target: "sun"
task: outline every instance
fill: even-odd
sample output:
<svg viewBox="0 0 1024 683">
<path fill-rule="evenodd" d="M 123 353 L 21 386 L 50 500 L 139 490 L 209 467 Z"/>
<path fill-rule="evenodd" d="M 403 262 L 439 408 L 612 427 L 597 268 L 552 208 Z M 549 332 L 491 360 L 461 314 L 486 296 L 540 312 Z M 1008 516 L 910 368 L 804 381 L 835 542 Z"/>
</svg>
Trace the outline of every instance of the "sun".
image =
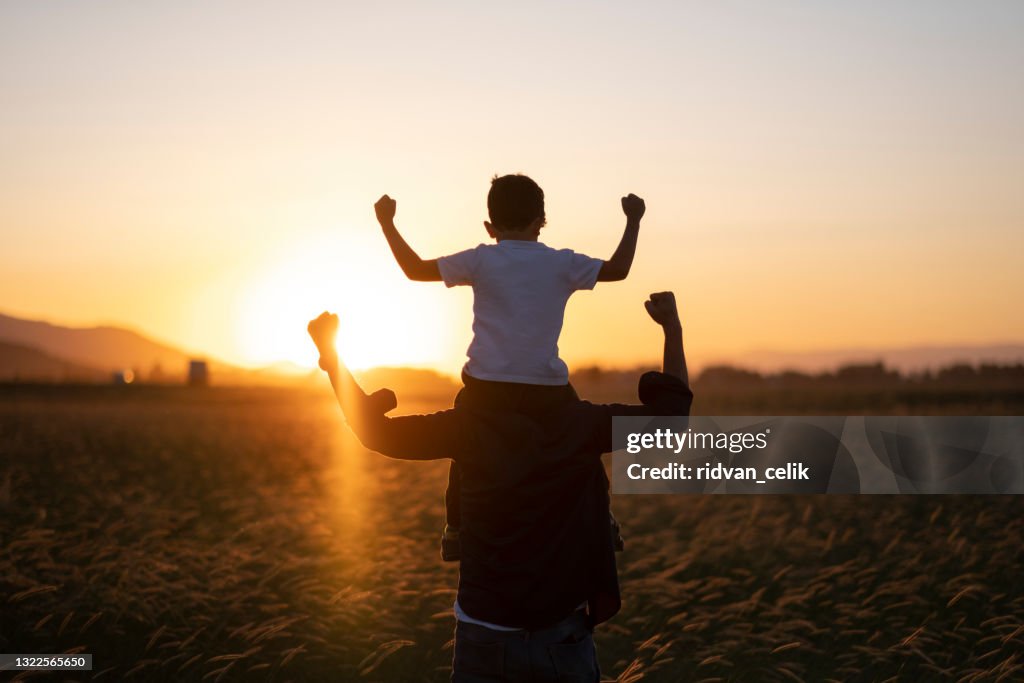
<svg viewBox="0 0 1024 683">
<path fill-rule="evenodd" d="M 288 362 L 304 367 L 316 366 L 317 353 L 306 332 L 307 322 L 323 311 L 337 312 L 341 321 L 337 349 L 347 364 L 358 369 L 386 365 L 428 366 L 441 367 L 452 354 L 451 298 L 439 283 L 412 283 L 404 278 L 381 239 L 379 245 L 359 236 L 349 236 L 335 232 L 313 236 L 277 255 L 273 261 L 258 268 L 247 284 L 242 286 L 237 327 L 238 345 L 245 362 L 255 366 Z"/>
</svg>

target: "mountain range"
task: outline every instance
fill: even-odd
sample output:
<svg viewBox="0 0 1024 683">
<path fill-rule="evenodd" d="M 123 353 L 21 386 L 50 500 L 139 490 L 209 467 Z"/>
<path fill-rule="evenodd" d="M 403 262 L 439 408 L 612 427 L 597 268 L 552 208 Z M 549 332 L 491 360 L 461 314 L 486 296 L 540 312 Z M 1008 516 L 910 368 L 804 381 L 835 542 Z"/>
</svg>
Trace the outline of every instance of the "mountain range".
<svg viewBox="0 0 1024 683">
<path fill-rule="evenodd" d="M 860 349 L 845 349 L 799 352 L 755 351 L 724 359 L 721 364 L 732 365 L 764 373 L 792 370 L 810 373 L 828 372 L 845 365 L 881 362 L 886 366 L 904 373 L 912 373 L 959 364 L 977 365 L 987 363 L 1004 365 L 1024 362 L 1024 344 L 994 344 L 986 345 L 915 346 L 894 348 Z"/>
<path fill-rule="evenodd" d="M 0 314 L 0 341 L 34 349 L 52 357 L 83 367 L 106 373 L 131 369 L 138 373 L 148 374 L 156 369 L 174 375 L 184 375 L 191 354 L 169 345 L 158 342 L 132 331 L 113 327 L 71 328 Z"/>
<path fill-rule="evenodd" d="M 68 361 L 31 347 L 19 344 L 0 341 L 0 381 L 40 380 L 55 381 L 75 381 L 94 382 L 108 379 L 111 375 L 93 368 Z"/>
<path fill-rule="evenodd" d="M 183 382 L 190 359 L 205 358 L 217 384 L 273 384 L 303 382 L 318 374 L 287 363 L 280 363 L 261 369 L 246 369 L 186 351 L 125 328 L 109 326 L 74 328 L 0 314 L 0 381 L 108 381 L 114 373 L 130 370 L 143 381 Z M 887 349 L 854 349 L 812 352 L 754 352 L 726 359 L 722 363 L 763 372 L 774 372 L 785 369 L 813 372 L 832 370 L 845 364 L 882 362 L 890 368 L 910 372 L 962 363 L 976 365 L 982 363 L 1010 364 L 1024 361 L 1024 344 L 968 346 L 929 346 Z M 427 391 L 449 391 L 456 386 L 452 378 L 430 370 L 402 368 L 379 368 L 361 374 L 372 384 L 409 385 Z"/>
<path fill-rule="evenodd" d="M 318 372 L 284 361 L 256 369 L 238 367 L 198 353 L 194 354 L 128 329 L 110 326 L 74 328 L 0 314 L 0 381 L 69 382 L 108 382 L 117 374 L 130 370 L 137 379 L 150 382 L 183 383 L 190 360 L 201 359 L 207 361 L 213 383 L 222 385 L 279 384 L 291 385 L 323 380 Z M 369 390 L 385 386 L 400 388 L 407 394 L 426 394 L 453 393 L 457 386 L 452 378 L 432 370 L 412 368 L 375 368 L 358 374 Z"/>
</svg>

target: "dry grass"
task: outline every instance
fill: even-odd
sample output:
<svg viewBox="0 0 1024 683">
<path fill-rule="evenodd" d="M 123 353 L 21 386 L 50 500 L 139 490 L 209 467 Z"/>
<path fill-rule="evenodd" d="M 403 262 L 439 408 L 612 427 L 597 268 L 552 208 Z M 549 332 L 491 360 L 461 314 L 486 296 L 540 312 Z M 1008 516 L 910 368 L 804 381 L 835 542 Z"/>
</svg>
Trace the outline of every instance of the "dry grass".
<svg viewBox="0 0 1024 683">
<path fill-rule="evenodd" d="M 212 390 L 201 392 L 133 388 L 129 390 L 4 390 L 0 395 L 0 639 L 2 652 L 91 652 L 97 681 L 359 680 L 396 681 L 447 680 L 456 569 L 436 557 L 446 463 L 397 463 L 364 451 L 348 437 L 328 396 L 281 390 Z M 734 680 L 773 681 L 888 680 L 1012 681 L 1024 679 L 1024 591 L 1020 587 L 1024 503 L 1013 497 L 635 497 L 617 497 L 613 505 L 627 535 L 627 551 L 620 558 L 626 607 L 598 632 L 598 647 L 605 674 L 621 681 Z"/>
</svg>

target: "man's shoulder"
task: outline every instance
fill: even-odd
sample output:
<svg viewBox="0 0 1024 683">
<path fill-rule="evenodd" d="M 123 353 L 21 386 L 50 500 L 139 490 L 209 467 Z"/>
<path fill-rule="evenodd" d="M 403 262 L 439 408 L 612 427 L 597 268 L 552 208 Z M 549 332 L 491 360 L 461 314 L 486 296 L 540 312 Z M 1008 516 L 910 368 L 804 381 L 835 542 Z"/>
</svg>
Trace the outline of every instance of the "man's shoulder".
<svg viewBox="0 0 1024 683">
<path fill-rule="evenodd" d="M 658 371 L 650 371 L 643 374 L 637 382 L 637 392 L 640 403 L 592 403 L 581 400 L 577 410 L 591 418 L 637 415 L 656 415 L 669 413 L 682 415 L 689 414 L 694 394 L 688 384 L 681 379 Z"/>
</svg>

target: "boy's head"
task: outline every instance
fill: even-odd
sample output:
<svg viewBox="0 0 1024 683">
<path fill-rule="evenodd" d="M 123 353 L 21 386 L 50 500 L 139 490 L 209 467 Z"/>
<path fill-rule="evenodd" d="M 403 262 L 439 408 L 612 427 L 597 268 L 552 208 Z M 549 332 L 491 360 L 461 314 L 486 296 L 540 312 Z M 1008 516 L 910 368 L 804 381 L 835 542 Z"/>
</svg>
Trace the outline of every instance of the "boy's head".
<svg viewBox="0 0 1024 683">
<path fill-rule="evenodd" d="M 490 224 L 489 229 L 505 232 L 524 232 L 542 227 L 546 222 L 543 191 L 536 182 L 527 176 L 518 174 L 493 177 L 487 201 Z"/>
</svg>

